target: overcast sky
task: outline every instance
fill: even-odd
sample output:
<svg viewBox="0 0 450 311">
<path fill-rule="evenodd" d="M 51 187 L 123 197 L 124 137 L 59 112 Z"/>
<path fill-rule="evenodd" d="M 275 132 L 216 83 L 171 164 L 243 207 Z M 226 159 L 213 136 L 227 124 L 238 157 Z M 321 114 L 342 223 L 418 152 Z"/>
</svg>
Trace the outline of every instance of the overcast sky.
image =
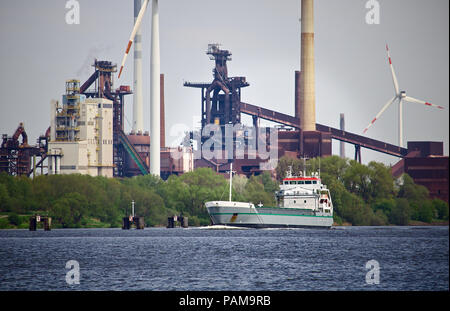
<svg viewBox="0 0 450 311">
<path fill-rule="evenodd" d="M 318 123 L 339 128 L 339 114 L 346 113 L 346 130 L 360 134 L 387 101 L 395 95 L 385 49 L 388 42 L 400 86 L 410 96 L 446 107 L 445 111 L 409 103 L 404 105 L 404 141 L 443 141 L 446 156 L 449 148 L 449 0 L 380 0 L 380 25 L 366 24 L 366 0 L 315 0 L 316 58 L 316 118 Z M 165 74 L 166 129 L 167 141 L 171 143 L 176 137 L 169 137 L 171 127 L 182 122 L 192 128 L 192 119 L 201 115 L 200 90 L 182 87 L 184 81 L 212 82 L 213 63 L 205 53 L 208 43 L 220 43 L 234 55 L 228 66 L 230 76 L 245 76 L 251 86 L 243 90 L 242 101 L 293 115 L 294 111 L 294 72 L 300 68 L 300 0 L 160 0 L 161 71 Z M 44 133 L 50 124 L 50 99 L 61 99 L 67 79 L 76 78 L 84 82 L 93 71 L 91 65 L 95 58 L 120 64 L 134 21 L 132 0 L 80 0 L 80 24 L 66 24 L 66 0 L 0 0 L 0 51 L 1 71 L 0 134 L 12 135 L 20 122 L 24 122 L 29 139 L 33 144 L 39 135 Z M 367 133 L 369 137 L 394 144 L 398 144 L 398 105 L 392 105 Z M 151 6 L 143 22 L 144 126 L 148 131 L 150 118 L 149 97 Z M 399 159 L 363 149 L 362 156 L 364 164 L 374 159 L 390 165 Z M 120 81 L 115 80 L 115 86 L 132 85 L 133 57 L 131 53 Z M 125 105 L 125 128 L 127 132 L 131 130 L 133 98 L 128 96 Z M 347 156 L 353 157 L 354 149 L 350 144 L 347 148 Z M 340 152 L 336 141 L 333 145 L 333 154 Z"/>
</svg>

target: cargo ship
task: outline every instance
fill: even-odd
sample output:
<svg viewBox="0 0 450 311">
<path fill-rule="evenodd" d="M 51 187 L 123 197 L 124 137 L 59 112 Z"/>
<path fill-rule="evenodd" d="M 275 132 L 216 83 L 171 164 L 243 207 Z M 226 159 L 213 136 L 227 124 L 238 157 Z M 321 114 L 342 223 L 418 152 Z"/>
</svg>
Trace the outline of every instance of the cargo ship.
<svg viewBox="0 0 450 311">
<path fill-rule="evenodd" d="M 309 176 L 304 172 L 296 176 L 292 176 L 292 168 L 290 168 L 280 186 L 280 190 L 275 193 L 277 201 L 277 206 L 265 206 L 261 203 L 256 206 L 252 203 L 248 202 L 236 202 L 231 200 L 231 190 L 230 192 L 230 201 L 214 201 L 206 202 L 205 204 L 213 225 L 220 225 L 240 227 L 267 228 L 331 228 L 333 223 L 333 205 L 330 192 L 325 185 L 321 183 L 320 173 L 314 173 Z M 230 174 L 230 190 L 232 187 L 232 179 Z"/>
</svg>

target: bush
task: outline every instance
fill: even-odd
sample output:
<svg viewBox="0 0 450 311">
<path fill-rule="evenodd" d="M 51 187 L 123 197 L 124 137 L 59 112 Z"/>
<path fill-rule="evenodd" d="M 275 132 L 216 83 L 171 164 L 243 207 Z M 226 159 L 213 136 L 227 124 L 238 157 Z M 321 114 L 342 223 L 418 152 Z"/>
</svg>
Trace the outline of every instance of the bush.
<svg viewBox="0 0 450 311">
<path fill-rule="evenodd" d="M 434 199 L 432 202 L 432 204 L 434 209 L 437 213 L 437 218 L 443 220 L 448 220 L 449 218 L 449 207 L 447 203 L 439 199 Z"/>
<path fill-rule="evenodd" d="M 400 198 L 396 200 L 396 204 L 393 208 L 390 215 L 389 220 L 392 224 L 401 225 L 403 226 L 408 225 L 410 217 L 410 208 L 409 204 L 407 200 L 403 198 Z"/>
<path fill-rule="evenodd" d="M 13 213 L 9 215 L 8 218 L 9 223 L 13 225 L 18 226 L 22 223 L 21 218 L 15 213 Z"/>
</svg>

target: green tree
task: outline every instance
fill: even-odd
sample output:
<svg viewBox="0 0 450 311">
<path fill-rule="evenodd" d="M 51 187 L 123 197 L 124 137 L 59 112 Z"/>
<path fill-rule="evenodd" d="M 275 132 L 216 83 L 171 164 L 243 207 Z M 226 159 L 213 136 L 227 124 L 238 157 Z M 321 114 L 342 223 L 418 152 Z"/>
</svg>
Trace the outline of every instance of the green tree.
<svg viewBox="0 0 450 311">
<path fill-rule="evenodd" d="M 387 199 L 383 199 L 379 200 L 372 205 L 373 210 L 376 212 L 380 211 L 381 212 L 389 218 L 390 215 L 396 204 L 396 203 L 395 199 L 391 198 L 385 198 Z"/>
<path fill-rule="evenodd" d="M 264 191 L 268 193 L 273 195 L 275 192 L 279 190 L 279 183 L 275 180 L 273 180 L 271 175 L 270 172 L 266 171 L 264 171 L 260 176 L 260 178 L 264 188 Z"/>
<path fill-rule="evenodd" d="M 407 199 L 410 203 L 414 202 L 415 203 L 420 203 L 429 200 L 429 193 L 427 189 L 423 186 L 415 184 L 412 178 L 407 174 L 403 174 L 401 178 L 403 183 L 400 187 L 398 197 Z"/>
<path fill-rule="evenodd" d="M 422 203 L 418 208 L 418 215 L 417 220 L 429 223 L 432 222 L 433 218 L 438 215 L 434 209 L 432 202 L 428 200 Z"/>
<path fill-rule="evenodd" d="M 9 215 L 8 218 L 9 223 L 15 225 L 15 226 L 19 226 L 21 224 L 21 220 L 20 217 L 15 213 L 13 213 Z"/>
<path fill-rule="evenodd" d="M 9 195 L 8 190 L 5 184 L 0 183 L 0 211 L 10 211 L 10 199 Z"/>
<path fill-rule="evenodd" d="M 261 203 L 266 206 L 273 206 L 276 204 L 275 200 L 274 195 L 271 195 L 265 191 L 264 186 L 255 176 L 251 176 L 245 187 L 246 197 L 246 201 L 253 203 L 255 206 Z"/>
<path fill-rule="evenodd" d="M 434 209 L 437 213 L 437 217 L 438 219 L 447 220 L 449 219 L 449 207 L 447 203 L 439 199 L 434 199 L 432 202 L 433 207 Z"/>
<path fill-rule="evenodd" d="M 390 223 L 403 226 L 408 225 L 410 217 L 410 207 L 407 199 L 402 198 L 398 198 L 397 200 L 396 198 L 396 204 L 393 208 L 390 214 L 389 219 Z"/>
<path fill-rule="evenodd" d="M 373 161 L 368 164 L 368 168 L 370 172 L 370 194 L 368 202 L 373 202 L 381 199 L 385 200 L 394 199 L 394 180 L 390 168 L 381 163 L 378 163 Z"/>
<path fill-rule="evenodd" d="M 55 220 L 56 222 L 61 224 L 64 228 L 73 227 L 78 227 L 80 226 L 83 215 L 85 215 L 87 208 L 87 200 L 82 196 L 78 193 L 72 193 L 74 192 L 63 195 L 61 198 L 56 200 L 51 208 L 51 215 Z"/>
<path fill-rule="evenodd" d="M 350 167 L 344 172 L 343 181 L 346 188 L 350 192 L 362 197 L 367 203 L 371 199 L 371 173 L 368 167 L 359 163 L 355 161 L 350 161 Z"/>
<path fill-rule="evenodd" d="M 248 178 L 244 176 L 239 175 L 235 175 L 234 177 L 233 175 L 233 200 L 238 201 L 244 201 L 245 199 L 245 188 L 248 181 Z"/>
</svg>

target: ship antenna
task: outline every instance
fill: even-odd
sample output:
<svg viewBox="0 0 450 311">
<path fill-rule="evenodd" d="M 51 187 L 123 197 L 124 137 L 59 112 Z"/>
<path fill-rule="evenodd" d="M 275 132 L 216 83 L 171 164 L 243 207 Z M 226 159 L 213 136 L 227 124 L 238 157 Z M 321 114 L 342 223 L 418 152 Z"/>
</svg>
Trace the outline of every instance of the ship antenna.
<svg viewBox="0 0 450 311">
<path fill-rule="evenodd" d="M 319 162 L 318 175 L 320 176 L 318 176 L 320 179 L 321 165 L 321 158 L 319 155 Z"/>
<path fill-rule="evenodd" d="M 286 176 L 287 175 L 286 177 L 289 178 L 293 177 L 292 176 L 292 166 L 288 166 L 289 171 L 288 169 Z"/>
<path fill-rule="evenodd" d="M 303 176 L 306 177 L 306 159 L 304 156 L 303 161 Z"/>
<path fill-rule="evenodd" d="M 233 170 L 233 162 L 231 162 L 230 165 L 230 176 L 229 193 L 229 200 L 231 203 L 232 199 L 232 186 Z"/>
</svg>

